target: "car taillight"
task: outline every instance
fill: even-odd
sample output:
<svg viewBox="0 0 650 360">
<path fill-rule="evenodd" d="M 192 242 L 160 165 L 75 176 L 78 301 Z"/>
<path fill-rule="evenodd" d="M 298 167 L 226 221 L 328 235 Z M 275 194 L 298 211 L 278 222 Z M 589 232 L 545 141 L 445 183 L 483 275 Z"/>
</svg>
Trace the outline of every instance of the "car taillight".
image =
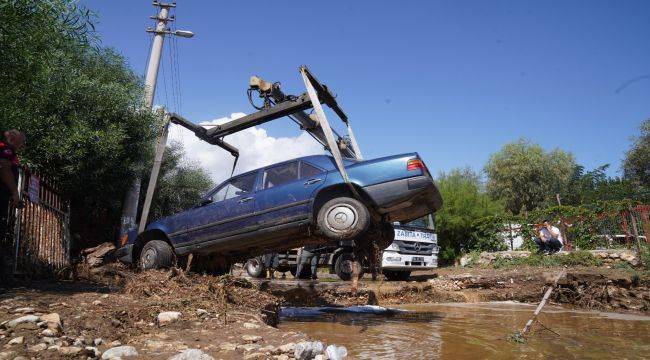
<svg viewBox="0 0 650 360">
<path fill-rule="evenodd" d="M 418 159 L 409 159 L 407 163 L 407 171 L 411 171 L 420 169 L 421 170 L 426 170 L 426 167 L 422 160 Z"/>
</svg>

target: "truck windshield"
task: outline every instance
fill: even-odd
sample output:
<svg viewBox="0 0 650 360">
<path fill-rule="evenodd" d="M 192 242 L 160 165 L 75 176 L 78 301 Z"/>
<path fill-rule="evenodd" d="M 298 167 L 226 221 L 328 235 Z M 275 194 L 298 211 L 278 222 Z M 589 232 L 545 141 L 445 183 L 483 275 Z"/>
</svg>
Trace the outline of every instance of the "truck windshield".
<svg viewBox="0 0 650 360">
<path fill-rule="evenodd" d="M 404 223 L 401 225 L 428 229 L 434 230 L 434 225 L 435 225 L 433 216 L 434 215 L 430 214 L 423 217 L 419 218 L 407 223 Z"/>
</svg>

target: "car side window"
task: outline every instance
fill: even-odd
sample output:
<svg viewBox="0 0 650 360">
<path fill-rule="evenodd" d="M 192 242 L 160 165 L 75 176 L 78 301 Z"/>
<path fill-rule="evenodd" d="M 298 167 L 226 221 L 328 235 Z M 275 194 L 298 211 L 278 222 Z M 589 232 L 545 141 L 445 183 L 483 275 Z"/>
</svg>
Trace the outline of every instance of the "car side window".
<svg viewBox="0 0 650 360">
<path fill-rule="evenodd" d="M 321 174 L 322 170 L 305 162 L 301 162 L 300 169 L 300 179 L 311 178 L 317 176 L 320 172 Z"/>
<path fill-rule="evenodd" d="M 224 200 L 252 193 L 254 188 L 255 182 L 257 175 L 257 171 L 249 174 L 232 179 L 229 183 L 227 191 Z"/>
<path fill-rule="evenodd" d="M 230 184 L 229 185 L 228 183 L 224 185 L 218 190 L 214 193 L 212 194 L 211 199 L 212 197 L 212 202 L 216 202 L 224 200 Z"/>
<path fill-rule="evenodd" d="M 264 189 L 268 189 L 277 186 L 291 182 L 299 179 L 299 169 L 298 162 L 294 161 L 289 163 L 273 167 L 265 170 L 264 177 Z"/>
</svg>

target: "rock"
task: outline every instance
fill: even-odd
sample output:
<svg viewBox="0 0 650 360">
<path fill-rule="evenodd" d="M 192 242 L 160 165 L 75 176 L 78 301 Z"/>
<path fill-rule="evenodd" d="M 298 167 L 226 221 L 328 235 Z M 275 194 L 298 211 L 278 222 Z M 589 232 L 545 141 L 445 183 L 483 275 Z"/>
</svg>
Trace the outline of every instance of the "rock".
<svg viewBox="0 0 650 360">
<path fill-rule="evenodd" d="M 30 359 L 24 356 L 16 356 L 18 357 L 14 357 L 13 360 L 28 360 Z"/>
<path fill-rule="evenodd" d="M 102 338 L 97 338 L 93 340 L 93 345 L 98 346 L 102 344 L 104 342 Z"/>
<path fill-rule="evenodd" d="M 187 349 L 169 358 L 169 360 L 214 360 L 214 358 L 208 354 L 198 349 Z"/>
<path fill-rule="evenodd" d="M 168 311 L 167 312 L 163 312 L 159 313 L 157 317 L 157 321 L 160 326 L 164 326 L 165 325 L 170 324 L 180 319 L 182 315 L 180 312 Z"/>
<path fill-rule="evenodd" d="M 10 321 L 6 324 L 6 327 L 11 328 L 15 327 L 20 324 L 29 323 L 36 323 L 39 319 L 39 317 L 34 315 L 26 315 L 21 317 L 20 317 Z"/>
<path fill-rule="evenodd" d="M 310 342 L 304 341 L 295 345 L 294 353 L 294 357 L 299 360 L 313 359 L 317 355 L 322 353 L 324 349 L 322 342 L 318 341 Z"/>
<path fill-rule="evenodd" d="M 254 353 L 248 354 L 243 357 L 244 360 L 255 360 L 262 359 L 262 360 L 267 358 L 266 354 L 261 352 L 258 352 Z"/>
<path fill-rule="evenodd" d="M 330 345 L 326 348 L 325 352 L 329 360 L 338 360 L 345 359 L 347 356 L 347 349 L 343 346 Z"/>
<path fill-rule="evenodd" d="M 99 300 L 94 300 L 92 304 L 96 306 L 98 306 L 102 305 L 102 302 Z"/>
<path fill-rule="evenodd" d="M 247 342 L 253 343 L 261 341 L 263 339 L 261 336 L 253 335 L 243 335 L 241 339 Z"/>
<path fill-rule="evenodd" d="M 203 309 L 196 309 L 196 311 L 195 312 L 198 317 L 202 317 L 210 315 L 209 314 L 209 312 L 207 310 Z"/>
<path fill-rule="evenodd" d="M 110 359 L 114 359 L 127 357 L 138 356 L 137 350 L 132 346 L 118 346 L 109 349 L 105 351 L 102 355 L 101 359 L 105 360 Z"/>
<path fill-rule="evenodd" d="M 41 334 L 42 335 L 46 337 L 56 337 L 58 334 L 58 330 L 56 329 L 51 329 L 49 328 L 42 331 Z"/>
<path fill-rule="evenodd" d="M 31 352 L 39 352 L 47 349 L 47 345 L 44 343 L 41 343 L 28 347 L 28 351 Z"/>
<path fill-rule="evenodd" d="M 24 342 L 24 338 L 23 336 L 19 336 L 12 339 L 8 342 L 8 345 L 16 345 L 23 344 Z"/>
<path fill-rule="evenodd" d="M 288 360 L 290 359 L 288 355 L 284 354 L 282 354 L 274 356 L 274 359 L 277 360 Z"/>
<path fill-rule="evenodd" d="M 225 342 L 221 344 L 220 343 L 219 348 L 223 351 L 235 351 L 238 345 L 227 342 Z"/>
<path fill-rule="evenodd" d="M 259 329 L 260 327 L 261 326 L 253 323 L 244 323 L 243 326 L 246 329 Z"/>
<path fill-rule="evenodd" d="M 326 360 L 326 357 L 322 354 L 318 354 L 320 355 L 317 355 L 312 359 L 317 360 Z"/>
<path fill-rule="evenodd" d="M 293 353 L 295 349 L 296 344 L 294 343 L 287 343 L 276 348 L 276 353 Z"/>
<path fill-rule="evenodd" d="M 80 347 L 75 346 L 71 346 L 69 347 L 63 347 L 59 348 L 59 353 L 63 355 L 76 355 L 81 353 L 84 349 L 83 349 Z"/>
<path fill-rule="evenodd" d="M 62 324 L 61 319 L 58 313 L 49 313 L 51 314 L 42 315 L 40 318 L 41 321 L 45 321 L 47 323 L 47 327 L 51 329 L 57 329 L 57 330 L 62 328 Z"/>
<path fill-rule="evenodd" d="M 34 313 L 34 309 L 31 307 L 23 307 L 21 308 L 17 308 L 13 310 L 13 314 L 14 313 L 30 314 Z"/>
<path fill-rule="evenodd" d="M 273 345 L 268 345 L 268 346 L 260 348 L 259 350 L 260 352 L 269 353 L 275 353 L 276 349 Z"/>
<path fill-rule="evenodd" d="M 4 352 L 0 352 L 0 360 L 12 360 L 16 356 L 16 352 L 14 351 L 6 351 Z"/>
<path fill-rule="evenodd" d="M 57 342 L 58 340 L 60 343 L 60 340 L 54 337 L 42 337 L 44 338 L 40 339 L 48 345 L 55 345 Z"/>
<path fill-rule="evenodd" d="M 257 344 L 246 344 L 242 345 L 238 345 L 236 346 L 236 350 L 242 350 L 246 352 L 250 352 L 259 349 L 261 346 Z"/>
<path fill-rule="evenodd" d="M 98 358 L 100 357 L 102 353 L 98 349 L 98 348 L 91 346 L 87 346 L 83 349 L 90 355 L 91 353 L 94 357 Z"/>
<path fill-rule="evenodd" d="M 122 345 L 122 343 L 120 341 L 116 340 L 108 344 L 109 349 L 111 347 L 118 347 Z"/>
</svg>

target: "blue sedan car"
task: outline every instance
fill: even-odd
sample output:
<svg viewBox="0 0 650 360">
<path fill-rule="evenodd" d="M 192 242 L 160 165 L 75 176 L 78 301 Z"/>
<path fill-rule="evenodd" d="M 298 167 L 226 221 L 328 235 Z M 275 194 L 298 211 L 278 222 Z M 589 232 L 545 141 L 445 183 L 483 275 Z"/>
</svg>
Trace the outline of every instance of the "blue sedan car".
<svg viewBox="0 0 650 360">
<path fill-rule="evenodd" d="M 149 224 L 141 235 L 133 231 L 118 252 L 122 261 L 136 264 L 143 269 L 168 267 L 190 254 L 223 269 L 234 261 L 246 259 L 258 254 L 283 251 L 310 243 L 337 243 L 342 240 L 360 239 L 385 236 L 389 245 L 393 238 L 384 231 L 393 221 L 409 221 L 436 211 L 442 204 L 442 199 L 427 168 L 416 152 L 364 161 L 344 160 L 351 184 L 344 181 L 331 156 L 319 155 L 299 158 L 240 174 L 224 182 L 208 193 L 198 205 L 186 211 L 163 218 Z"/>
</svg>

